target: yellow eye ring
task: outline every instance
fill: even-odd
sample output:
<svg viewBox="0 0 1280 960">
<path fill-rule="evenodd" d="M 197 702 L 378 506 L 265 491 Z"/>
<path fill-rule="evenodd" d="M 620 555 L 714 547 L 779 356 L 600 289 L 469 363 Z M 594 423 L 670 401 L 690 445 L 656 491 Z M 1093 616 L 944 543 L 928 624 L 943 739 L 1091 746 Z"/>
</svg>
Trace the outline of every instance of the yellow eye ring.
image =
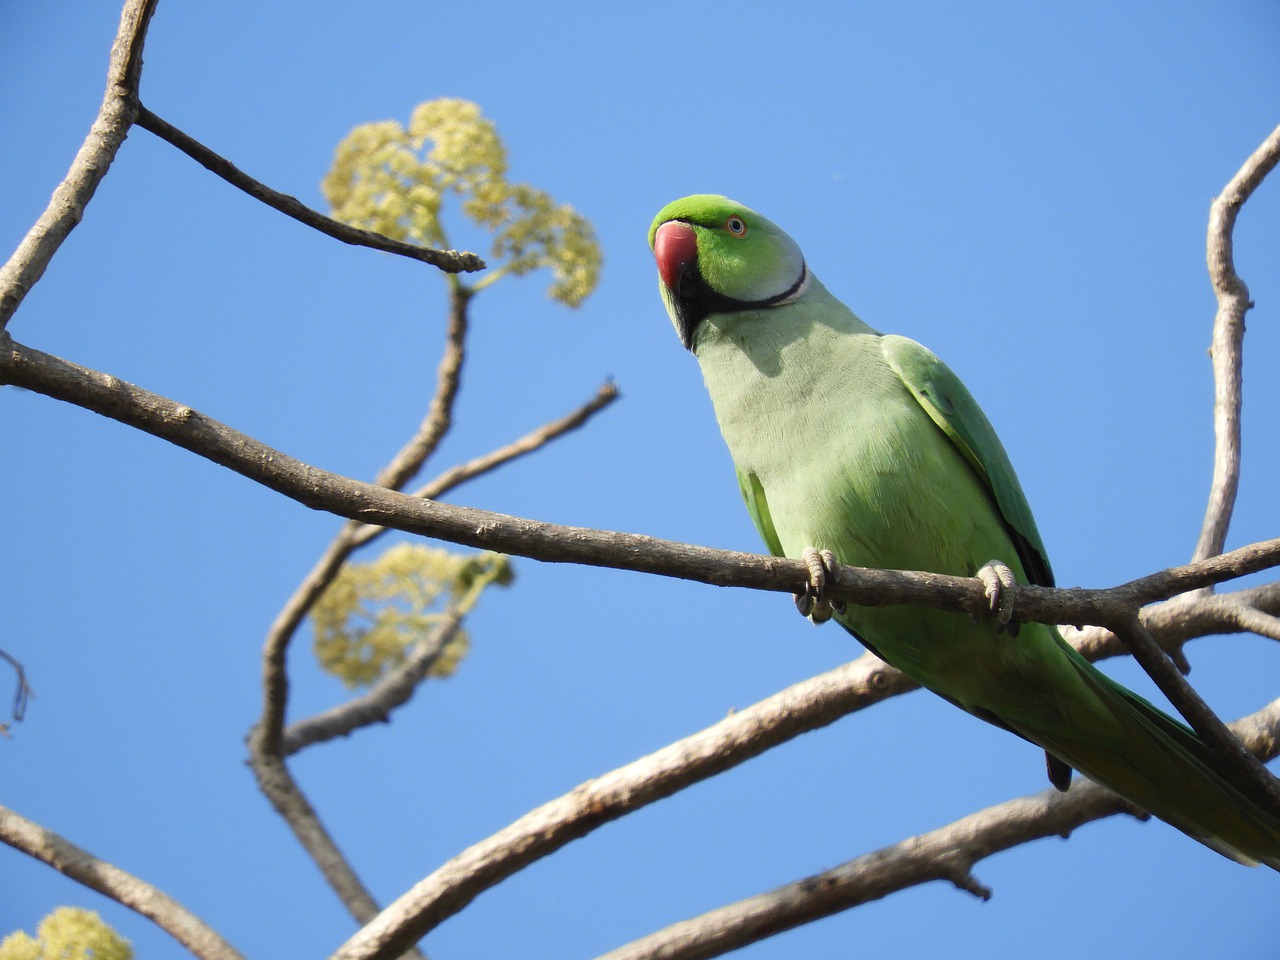
<svg viewBox="0 0 1280 960">
<path fill-rule="evenodd" d="M 728 217 L 725 223 L 725 229 L 733 236 L 737 238 L 743 238 L 747 233 L 747 226 L 741 217 L 735 215 Z"/>
</svg>

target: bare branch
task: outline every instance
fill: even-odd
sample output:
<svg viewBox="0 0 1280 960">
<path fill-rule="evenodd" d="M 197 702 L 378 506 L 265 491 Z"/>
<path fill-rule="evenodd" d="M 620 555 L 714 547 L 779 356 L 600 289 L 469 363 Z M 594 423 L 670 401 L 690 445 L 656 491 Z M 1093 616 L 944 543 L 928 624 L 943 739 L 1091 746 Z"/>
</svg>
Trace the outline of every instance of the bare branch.
<svg viewBox="0 0 1280 960">
<path fill-rule="evenodd" d="M 366 923 L 378 914 L 379 906 L 352 868 L 325 827 L 281 757 L 250 749 L 250 764 L 260 789 L 293 832 L 299 842 L 316 863 L 328 883 L 358 923 Z"/>
<path fill-rule="evenodd" d="M 584 425 L 590 418 L 616 400 L 620 394 L 615 384 L 607 380 L 598 390 L 595 396 L 570 414 L 537 428 L 515 441 L 491 452 L 451 468 L 413 492 L 413 496 L 434 501 L 462 484 L 492 471 L 527 454 L 535 451 L 567 433 Z M 389 530 L 385 527 L 357 523 L 352 542 L 355 547 L 363 546 Z"/>
<path fill-rule="evenodd" d="M 85 209 L 124 141 L 139 109 L 137 96 L 143 45 L 156 0 L 129 0 L 124 7 L 118 32 L 111 51 L 105 95 L 97 116 L 66 176 L 54 191 L 49 204 L 0 271 L 0 331 L 4 328 L 32 286 L 40 279 L 52 257 L 83 216 Z"/>
<path fill-rule="evenodd" d="M 300 624 L 357 546 L 355 535 L 362 525 L 352 521 L 343 526 L 317 562 L 286 602 L 269 629 L 263 648 L 263 704 L 261 717 L 249 742 L 251 748 L 278 757 L 284 755 L 281 739 L 287 703 L 286 651 Z M 436 448 L 450 426 L 464 359 L 470 294 L 458 284 L 452 284 L 445 346 L 437 373 L 437 385 L 423 422 L 410 440 L 378 475 L 375 485 L 397 490 L 413 476 Z"/>
<path fill-rule="evenodd" d="M 878 899 L 908 887 L 941 879 L 984 898 L 990 894 L 970 873 L 975 864 L 997 852 L 1038 839 L 1069 834 L 1079 825 L 1121 812 L 1137 813 L 1128 803 L 1089 781 L 1078 780 L 1066 794 L 1051 790 L 988 807 L 938 829 L 864 855 L 835 868 L 671 926 L 597 958 L 603 960 L 699 960 L 720 955 L 800 925 Z M 1280 752 L 1280 699 L 1231 726 L 1262 759 Z"/>
<path fill-rule="evenodd" d="M 4 650 L 0 648 L 0 657 L 11 665 L 16 674 L 16 682 L 11 711 L 11 720 L 15 723 L 20 722 L 24 719 L 27 704 L 30 697 L 34 695 L 32 690 L 26 678 L 26 673 L 22 663 Z M 9 724 L 0 722 L 0 735 L 7 732 Z"/>
<path fill-rule="evenodd" d="M 567 562 L 644 572 L 712 584 L 798 593 L 809 580 L 802 560 L 704 548 L 640 535 L 553 524 L 418 498 L 336 475 L 302 463 L 191 408 L 106 375 L 15 343 L 8 334 L 0 331 L 0 383 L 10 383 L 89 409 L 176 444 L 311 507 L 371 524 L 547 562 Z M 1257 543 L 1195 564 L 1172 568 L 1111 589 L 1057 589 L 1020 585 L 1015 595 L 1016 618 L 1055 623 L 1096 623 L 1108 626 L 1127 622 L 1137 607 L 1171 596 L 1280 565 L 1279 539 Z M 832 599 L 874 606 L 914 604 L 980 615 L 988 612 L 981 580 L 923 572 L 887 571 L 841 566 L 834 570 L 826 591 Z"/>
<path fill-rule="evenodd" d="M 1253 633 L 1269 639 L 1280 641 L 1280 618 L 1272 613 L 1265 613 L 1251 607 L 1237 607 L 1231 611 L 1235 625 L 1241 630 Z"/>
<path fill-rule="evenodd" d="M 69 877 L 151 920 L 201 960 L 242 960 L 241 954 L 187 909 L 157 888 L 74 845 L 57 834 L 4 807 L 0 807 L 0 841 L 50 866 Z"/>
<path fill-rule="evenodd" d="M 391 711 L 408 702 L 457 632 L 461 622 L 461 614 L 451 609 L 426 638 L 412 648 L 406 660 L 376 683 L 364 694 L 312 717 L 292 724 L 284 731 L 282 740 L 284 755 L 291 755 L 311 745 L 348 734 L 361 727 L 388 721 Z"/>
<path fill-rule="evenodd" d="M 1200 536 L 1192 560 L 1201 560 L 1222 552 L 1238 490 L 1240 466 L 1240 426 L 1242 399 L 1242 352 L 1246 312 L 1252 305 L 1247 287 L 1236 272 L 1233 255 L 1233 231 L 1240 209 L 1263 179 L 1280 161 L 1280 126 L 1253 153 L 1210 206 L 1207 243 L 1207 264 L 1218 307 L 1214 324 L 1211 351 L 1215 382 L 1214 422 L 1215 426 L 1215 457 L 1211 492 Z"/>
<path fill-rule="evenodd" d="M 1183 644 L 1188 640 L 1213 634 L 1251 632 L 1250 618 L 1254 616 L 1267 620 L 1280 614 L 1280 581 L 1223 594 L 1188 593 L 1142 609 L 1141 622 L 1172 658 L 1180 656 Z M 1130 653 L 1128 647 L 1109 629 L 1094 626 L 1081 629 L 1070 627 L 1061 628 L 1062 635 L 1087 658 L 1094 661 Z"/>
<path fill-rule="evenodd" d="M 396 455 L 388 466 L 380 472 L 374 482 L 379 486 L 399 490 L 419 472 L 425 462 L 435 451 L 452 425 L 453 410 L 461 380 L 461 372 L 466 356 L 466 340 L 469 323 L 468 305 L 472 294 L 460 284 L 450 284 L 449 308 L 445 344 L 437 370 L 437 386 L 423 421 L 414 436 Z"/>
<path fill-rule="evenodd" d="M 461 909 L 484 890 L 600 826 L 764 752 L 771 747 L 899 692 L 910 682 L 869 653 L 850 664 L 788 688 L 700 732 L 584 784 L 530 812 L 497 833 L 457 855 L 404 894 L 336 952 L 332 960 L 391 956 Z"/>
<path fill-rule="evenodd" d="M 277 191 L 241 171 L 227 160 L 167 122 L 141 104 L 137 104 L 137 124 L 178 149 L 233 186 L 282 213 L 333 238 L 348 244 L 367 247 L 433 265 L 448 273 L 481 271 L 487 266 L 482 258 L 471 252 L 443 251 L 398 241 L 370 231 L 355 228 L 326 216 L 303 204 L 294 197 Z"/>
<path fill-rule="evenodd" d="M 853 662 L 790 687 L 740 711 L 702 731 L 604 775 L 528 813 L 499 832 L 463 851 L 410 889 L 334 953 L 330 960 L 371 960 L 390 955 L 421 938 L 443 920 L 462 910 L 481 892 L 602 825 L 754 757 L 779 744 L 918 686 L 869 652 Z M 964 885 L 969 863 L 959 872 L 954 856 L 943 867 L 947 880 Z M 1091 784 L 1112 803 L 1087 819 L 1132 807 Z M 1279 700 L 1268 708 L 1275 713 L 1266 723 L 1280 725 Z M 1041 834 L 1031 833 L 1004 845 L 1012 846 Z M 1076 796 L 1083 784 L 1078 781 L 1069 794 Z M 912 881 L 938 878 L 936 872 Z M 1261 742 L 1255 729 L 1251 743 Z M 1265 746 L 1268 757 L 1277 749 Z"/>
</svg>

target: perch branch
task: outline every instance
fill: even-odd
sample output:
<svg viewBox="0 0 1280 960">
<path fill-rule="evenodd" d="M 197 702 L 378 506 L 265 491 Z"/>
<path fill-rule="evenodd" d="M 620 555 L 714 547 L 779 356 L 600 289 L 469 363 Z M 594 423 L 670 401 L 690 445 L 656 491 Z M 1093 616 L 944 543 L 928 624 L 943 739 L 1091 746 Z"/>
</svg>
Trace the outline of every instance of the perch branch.
<svg viewBox="0 0 1280 960">
<path fill-rule="evenodd" d="M 324 215 L 303 204 L 294 197 L 275 190 L 241 171 L 230 162 L 158 116 L 143 105 L 138 104 L 136 123 L 184 153 L 233 186 L 282 213 L 337 240 L 352 245 L 363 246 L 430 264 L 448 273 L 469 272 L 485 269 L 485 262 L 473 252 L 443 251 L 401 242 L 373 232 L 352 227 Z"/>
<path fill-rule="evenodd" d="M 52 867 L 70 878 L 151 920 L 201 960 L 243 960 L 242 956 L 219 935 L 179 903 L 152 885 L 96 857 L 49 830 L 4 807 L 0 807 L 0 841 Z"/>
<path fill-rule="evenodd" d="M 122 381 L 19 344 L 0 331 L 0 383 L 9 383 L 92 410 L 180 446 L 308 506 L 355 520 L 461 544 L 547 562 L 575 563 L 650 573 L 711 584 L 798 593 L 809 580 L 804 561 L 701 547 L 640 535 L 553 524 L 419 498 L 336 475 L 301 462 L 188 407 Z M 1014 599 L 1017 619 L 1057 623 L 1094 623 L 1106 626 L 1128 622 L 1134 610 L 1148 603 L 1280 565 L 1279 539 L 1259 542 L 1194 564 L 1171 568 L 1110 589 L 1060 589 L 1020 585 Z M 838 566 L 826 589 L 831 599 L 873 606 L 919 604 L 956 612 L 985 615 L 987 608 L 981 580 L 924 572 L 894 571 Z"/>
</svg>

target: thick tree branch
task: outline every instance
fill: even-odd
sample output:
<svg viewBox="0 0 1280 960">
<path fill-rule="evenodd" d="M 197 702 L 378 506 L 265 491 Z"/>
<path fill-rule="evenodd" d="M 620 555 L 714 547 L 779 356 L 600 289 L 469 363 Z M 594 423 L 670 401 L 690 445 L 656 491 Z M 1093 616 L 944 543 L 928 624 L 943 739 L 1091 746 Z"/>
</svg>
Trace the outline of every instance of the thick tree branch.
<svg viewBox="0 0 1280 960">
<path fill-rule="evenodd" d="M 835 868 L 671 926 L 597 958 L 597 960 L 706 960 L 803 924 L 932 880 L 944 880 L 984 898 L 990 894 L 971 874 L 974 865 L 993 854 L 1043 837 L 1066 836 L 1082 824 L 1121 812 L 1136 812 L 1128 803 L 1089 781 L 1077 781 L 1067 794 L 1052 790 L 1002 803 L 974 813 L 948 825 L 851 860 Z M 1280 699 L 1231 726 L 1260 758 L 1273 758 L 1280 750 Z"/>
<path fill-rule="evenodd" d="M 803 561 L 693 546 L 645 536 L 553 524 L 417 498 L 332 474 L 303 463 L 190 408 L 103 374 L 21 345 L 0 332 L 0 383 L 10 383 L 81 406 L 166 440 L 254 480 L 306 506 L 375 525 L 547 562 L 577 563 L 663 575 L 705 583 L 796 593 L 802 591 L 809 575 Z M 1109 589 L 1055 589 L 1021 585 L 1015 595 L 1015 617 L 1057 623 L 1094 623 L 1107 626 L 1125 623 L 1138 606 L 1280 565 L 1280 539 L 1260 542 L 1195 564 L 1173 568 Z M 919 604 L 982 616 L 987 610 L 981 580 L 922 572 L 882 571 L 841 566 L 835 570 L 826 591 L 834 599 L 868 605 Z"/>
<path fill-rule="evenodd" d="M 213 930 L 179 903 L 150 884 L 96 857 L 49 830 L 4 807 L 0 807 L 0 841 L 52 867 L 65 875 L 150 919 L 201 960 L 242 960 L 241 954 Z"/>
<path fill-rule="evenodd" d="M 414 886 L 335 952 L 330 960 L 371 960 L 392 955 L 462 909 L 481 892 L 602 825 L 739 764 L 783 742 L 916 687 L 905 675 L 868 653 L 853 662 L 790 687 L 738 712 L 706 729 L 582 785 L 571 792 L 528 813 L 503 830 L 465 850 Z M 1271 704 L 1267 731 L 1280 726 L 1280 703 Z M 960 884 L 968 870 L 957 872 L 954 857 L 946 868 L 946 877 Z M 1112 798 L 1114 805 L 1095 815 L 1129 808 L 1123 801 Z M 1267 756 L 1275 755 L 1274 736 L 1262 752 Z M 1039 835 L 1032 833 L 1007 843 L 1007 847 Z M 1073 797 L 1081 787 L 1078 782 L 1070 792 Z M 1257 729 L 1253 743 L 1261 743 Z"/>
<path fill-rule="evenodd" d="M 504 829 L 459 854 L 409 890 L 335 953 L 330 960 L 353 960 L 392 956 L 448 917 L 460 911 L 480 893 L 541 858 L 609 822 L 754 757 L 776 745 L 906 689 L 906 678 L 868 653 L 852 663 L 786 689 L 702 731 L 586 783 L 528 813 Z"/>
<path fill-rule="evenodd" d="M 1193 561 L 1222 553 L 1238 489 L 1240 469 L 1240 426 L 1242 403 L 1242 354 L 1246 312 L 1252 305 L 1247 287 L 1234 268 L 1233 232 L 1238 213 L 1251 194 L 1280 160 L 1280 126 L 1253 153 L 1210 206 L 1207 245 L 1208 270 L 1218 306 L 1213 329 L 1211 352 L 1215 383 L 1214 421 L 1215 425 L 1215 460 L 1209 502 Z"/>
<path fill-rule="evenodd" d="M 105 95 L 97 116 L 66 176 L 54 191 L 49 204 L 0 271 L 0 331 L 4 328 L 30 289 L 40 278 L 62 243 L 83 217 L 84 211 L 126 137 L 139 109 L 138 90 L 145 37 L 157 0 L 129 0 L 124 7 L 118 32 L 111 51 Z"/>
<path fill-rule="evenodd" d="M 296 198 L 273 189 L 241 171 L 230 162 L 170 124 L 139 103 L 135 123 L 169 143 L 233 186 L 282 213 L 333 238 L 352 245 L 363 246 L 430 264 L 448 273 L 469 272 L 486 269 L 484 260 L 472 252 L 443 251 L 398 241 L 373 232 L 355 228 L 326 216 L 301 203 Z"/>
</svg>

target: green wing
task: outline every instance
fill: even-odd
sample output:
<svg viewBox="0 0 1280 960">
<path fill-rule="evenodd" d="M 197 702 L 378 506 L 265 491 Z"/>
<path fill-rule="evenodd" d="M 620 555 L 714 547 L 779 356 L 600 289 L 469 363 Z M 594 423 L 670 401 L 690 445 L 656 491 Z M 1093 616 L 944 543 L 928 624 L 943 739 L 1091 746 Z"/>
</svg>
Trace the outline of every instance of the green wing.
<svg viewBox="0 0 1280 960">
<path fill-rule="evenodd" d="M 754 473 L 738 470 L 737 475 L 742 496 L 752 520 L 770 552 L 775 556 L 784 556 L 772 519 L 762 486 Z"/>
<path fill-rule="evenodd" d="M 960 379 L 933 353 L 914 341 L 900 336 L 886 335 L 881 338 L 883 355 L 921 406 L 971 465 L 990 494 L 1015 546 L 1029 581 L 1036 585 L 1053 586 L 1053 576 L 1042 541 L 1026 498 L 1006 453 L 989 421 Z"/>
</svg>

